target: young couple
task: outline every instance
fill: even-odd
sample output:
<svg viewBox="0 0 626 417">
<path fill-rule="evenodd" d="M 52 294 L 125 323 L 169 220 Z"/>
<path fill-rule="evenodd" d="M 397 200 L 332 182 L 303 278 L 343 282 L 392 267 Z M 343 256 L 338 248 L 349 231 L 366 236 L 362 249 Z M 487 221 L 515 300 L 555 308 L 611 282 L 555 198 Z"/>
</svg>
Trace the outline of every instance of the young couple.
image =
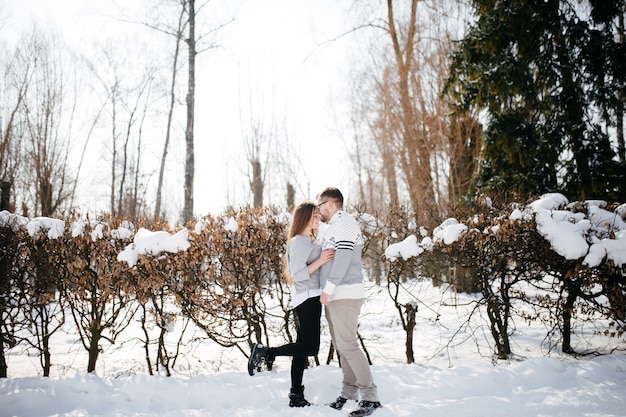
<svg viewBox="0 0 626 417">
<path fill-rule="evenodd" d="M 357 336 L 358 316 L 365 298 L 361 261 L 363 240 L 359 225 L 355 218 L 343 210 L 343 194 L 336 188 L 326 188 L 317 197 L 317 203 L 306 201 L 301 203 L 294 209 L 287 237 L 287 257 L 285 274 L 292 286 L 292 302 L 298 325 L 296 342 L 277 347 L 267 347 L 257 343 L 252 346 L 248 364 L 249 375 L 253 375 L 262 362 L 273 363 L 275 356 L 292 356 L 291 387 L 289 398 L 289 407 L 303 407 L 311 404 L 304 397 L 303 375 L 308 357 L 318 354 L 320 343 L 320 321 L 322 305 L 324 305 L 332 343 L 341 358 L 341 367 L 343 375 L 342 389 L 339 397 L 327 406 L 340 410 L 350 400 L 360 400 L 358 408 L 349 414 L 354 417 L 367 416 L 381 406 L 367 359 L 359 344 Z M 321 220 L 329 224 L 319 243 L 316 235 Z"/>
</svg>

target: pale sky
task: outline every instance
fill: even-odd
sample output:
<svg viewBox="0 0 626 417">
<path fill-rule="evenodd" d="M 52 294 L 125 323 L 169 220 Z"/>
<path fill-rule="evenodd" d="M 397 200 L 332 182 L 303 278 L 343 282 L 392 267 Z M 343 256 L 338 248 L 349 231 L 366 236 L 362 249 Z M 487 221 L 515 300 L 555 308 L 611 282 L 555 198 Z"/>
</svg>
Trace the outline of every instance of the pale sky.
<svg viewBox="0 0 626 417">
<path fill-rule="evenodd" d="M 242 133 L 240 108 L 253 102 L 259 117 L 273 118 L 289 138 L 292 156 L 299 155 L 302 164 L 296 164 L 295 182 L 304 189 L 295 199 L 313 198 L 324 186 L 339 186 L 350 201 L 349 188 L 355 177 L 345 141 L 351 139 L 351 134 L 336 132 L 341 125 L 350 125 L 345 119 L 347 113 L 345 101 L 350 52 L 348 38 L 328 44 L 323 42 L 346 31 L 349 24 L 346 9 L 351 2 L 324 0 L 211 0 L 206 7 L 229 16 L 236 16 L 234 21 L 221 31 L 221 48 L 207 52 L 200 58 L 196 74 L 196 140 L 195 213 L 219 212 L 225 205 L 251 203 L 251 197 L 248 191 Z M 108 33 L 131 30 L 129 25 L 117 22 L 106 15 L 116 15 L 109 2 L 90 0 L 2 0 L 0 16 L 10 16 L 0 33 L 3 39 L 33 22 L 60 28 L 68 43 L 83 47 Z M 182 209 L 182 184 L 183 160 L 181 155 L 168 160 L 170 168 L 179 171 L 169 179 L 180 183 L 180 193 L 173 186 L 167 200 L 178 204 L 177 210 Z M 277 184 L 275 180 L 265 192 L 265 203 L 284 205 L 284 180 Z M 172 144 L 182 152 L 185 144 Z M 258 107 L 259 100 L 267 104 Z M 245 90 L 250 84 L 253 91 Z M 157 138 L 160 144 L 165 139 Z M 92 200 L 89 204 L 100 204 Z"/>
</svg>

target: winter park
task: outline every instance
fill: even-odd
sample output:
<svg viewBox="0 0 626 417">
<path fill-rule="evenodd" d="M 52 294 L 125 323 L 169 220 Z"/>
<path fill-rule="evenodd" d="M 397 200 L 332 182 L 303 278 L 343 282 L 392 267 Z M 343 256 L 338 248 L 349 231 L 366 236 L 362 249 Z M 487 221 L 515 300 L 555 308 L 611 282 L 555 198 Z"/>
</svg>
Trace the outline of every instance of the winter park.
<svg viewBox="0 0 626 417">
<path fill-rule="evenodd" d="M 0 8 L 0 417 L 85 416 L 354 416 L 565 416 L 626 417 L 626 196 L 624 0 L 501 0 L 314 0 L 109 0 L 8 0 Z M 331 269 L 349 253 L 359 272 L 358 349 L 364 353 L 381 406 L 373 405 L 364 387 L 339 410 L 330 407 L 346 390 L 342 380 L 352 367 L 351 356 L 341 356 L 329 310 L 321 308 L 318 355 L 310 355 L 296 392 L 291 357 L 267 355 L 256 365 L 254 351 L 300 341 L 304 318 L 291 261 L 292 228 L 307 205 L 306 232 L 305 282 L 322 275 L 321 252 L 332 241 Z M 306 291 L 308 302 L 340 287 L 346 276 Z M 359 235 L 335 242 L 339 218 L 354 222 Z M 346 199 L 324 198 L 326 187 L 339 187 Z"/>
<path fill-rule="evenodd" d="M 513 302 L 509 326 L 511 353 L 504 359 L 496 359 L 483 295 L 456 293 L 446 284 L 435 287 L 430 280 L 410 278 L 377 285 L 367 284 L 367 299 L 359 330 L 366 344 L 384 405 L 376 415 L 481 415 L 550 416 L 573 415 L 616 416 L 623 415 L 626 359 L 623 354 L 623 336 L 602 317 L 602 306 L 580 305 L 572 323 L 572 346 L 580 355 L 561 354 L 551 322 L 556 316 L 525 322 L 523 312 L 552 290 L 553 280 L 520 282 L 513 287 L 526 292 L 528 300 Z M 246 317 L 232 318 L 227 331 L 222 322 L 207 320 L 205 330 L 192 324 L 203 314 L 198 310 L 189 319 L 175 301 L 141 301 L 138 293 L 132 296 L 136 316 L 127 319 L 123 310 L 110 331 L 123 327 L 114 345 L 103 341 L 94 371 L 86 373 L 87 355 L 70 319 L 50 338 L 52 377 L 41 378 L 41 358 L 34 349 L 11 349 L 6 357 L 11 376 L 0 381 L 2 414 L 21 416 L 64 415 L 202 415 L 291 415 L 332 416 L 340 413 L 327 407 L 312 406 L 295 412 L 284 401 L 288 387 L 288 360 L 278 358 L 271 371 L 264 370 L 251 377 L 245 372 L 246 359 L 239 348 L 219 346 L 219 337 L 246 345 Z M 590 203 L 588 216 L 578 216 L 568 210 L 558 210 L 567 201 L 559 194 L 545 196 L 524 209 L 516 209 L 500 220 L 502 228 L 537 220 L 536 231 L 548 243 L 547 247 L 566 259 L 579 259 L 580 253 L 588 254 L 577 263 L 594 268 L 609 260 L 620 266 L 626 262 L 625 205 L 610 213 Z M 84 221 L 68 224 L 50 218 L 22 219 L 5 211 L 0 214 L 0 226 L 24 229 L 28 236 L 45 236 L 41 240 L 61 241 L 70 229 L 70 239 L 119 248 L 115 268 L 134 268 L 149 258 L 162 261 L 192 250 L 193 242 L 206 241 L 206 223 L 199 222 L 194 231 L 173 233 L 140 229 L 135 234 L 129 224 L 106 232 L 105 224 L 86 225 Z M 507 236 L 494 225 L 490 229 L 470 231 L 476 224 L 464 224 L 449 219 L 431 235 L 418 238 L 419 232 L 387 247 L 384 255 L 393 268 L 436 251 L 435 246 L 452 247 L 472 233 Z M 340 375 L 336 359 L 327 365 L 328 339 L 319 353 L 319 366 L 312 362 L 305 374 L 306 389 L 315 405 L 332 400 L 339 386 Z M 286 307 L 269 294 L 280 294 L 278 281 L 269 289 L 266 282 L 255 292 L 241 295 L 264 312 L 263 324 L 272 340 L 284 338 L 283 321 Z M 417 312 L 413 332 L 414 363 L 406 364 L 406 336 L 397 307 L 411 304 Z M 242 241 L 238 234 L 254 229 L 244 219 L 224 218 L 215 219 L 226 237 Z M 58 307 L 52 301 L 36 311 L 49 313 L 47 326 L 52 329 L 60 319 Z M 165 355 L 148 376 L 145 355 L 156 358 L 162 348 Z M 362 215 L 363 229 L 377 235 L 377 219 Z M 76 306 L 77 314 L 94 313 L 86 299 Z M 262 228 L 286 222 L 287 215 L 276 215 L 274 222 L 263 221 Z M 616 239 L 589 237 L 606 235 L 608 230 L 618 230 Z M 110 320 L 112 309 L 103 307 L 103 319 Z M 211 307 L 198 304 L 195 308 L 218 312 Z M 223 254 L 221 261 L 224 266 L 233 261 Z M 207 338 L 207 327 L 215 326 L 214 334 Z M 268 262 L 253 256 L 251 263 Z M 234 297 L 219 290 L 219 296 Z M 97 249 L 93 259 L 103 256 Z M 557 302 L 547 308 L 560 308 Z M 543 316 L 551 311 L 537 311 Z"/>
</svg>

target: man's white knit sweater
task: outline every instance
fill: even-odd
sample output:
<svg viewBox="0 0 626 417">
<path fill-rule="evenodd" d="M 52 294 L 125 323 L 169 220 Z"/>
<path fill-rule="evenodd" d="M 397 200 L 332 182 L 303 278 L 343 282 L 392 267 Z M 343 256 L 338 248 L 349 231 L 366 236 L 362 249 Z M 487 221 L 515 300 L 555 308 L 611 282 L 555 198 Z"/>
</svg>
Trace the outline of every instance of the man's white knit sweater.
<svg viewBox="0 0 626 417">
<path fill-rule="evenodd" d="M 341 299 L 360 299 L 365 297 L 361 259 L 363 244 L 363 239 L 359 223 L 354 217 L 341 209 L 333 215 L 328 224 L 328 228 L 321 240 L 323 249 L 335 249 L 334 260 L 322 266 L 320 276 L 320 280 L 323 291 L 329 295 L 329 301 Z"/>
</svg>

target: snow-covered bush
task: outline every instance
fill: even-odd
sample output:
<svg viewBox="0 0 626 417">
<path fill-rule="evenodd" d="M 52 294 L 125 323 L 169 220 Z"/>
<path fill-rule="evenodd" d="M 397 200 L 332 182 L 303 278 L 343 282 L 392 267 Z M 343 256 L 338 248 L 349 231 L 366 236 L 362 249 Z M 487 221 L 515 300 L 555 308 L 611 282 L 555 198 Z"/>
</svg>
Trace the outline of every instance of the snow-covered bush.
<svg viewBox="0 0 626 417">
<path fill-rule="evenodd" d="M 513 330 L 510 326 L 513 315 L 529 320 L 543 320 L 547 327 L 547 339 L 552 347 L 558 339 L 564 352 L 574 353 L 571 343 L 572 323 L 575 318 L 596 323 L 595 330 L 619 337 L 623 334 L 626 310 L 626 224 L 624 220 L 624 205 L 609 205 L 601 200 L 570 203 L 562 194 L 548 194 L 524 206 L 517 204 L 498 209 L 488 204 L 476 204 L 473 213 L 461 221 L 449 218 L 433 231 L 432 235 L 421 240 L 409 237 L 389 245 L 385 253 L 392 263 L 414 256 L 420 258 L 418 273 L 441 278 L 456 286 L 459 278 L 471 280 L 471 287 L 482 294 L 481 302 L 485 305 L 497 357 L 505 358 L 511 353 L 509 337 Z M 521 300 L 523 307 L 516 307 L 512 300 Z"/>
<path fill-rule="evenodd" d="M 289 287 L 282 278 L 288 215 L 269 209 L 240 208 L 217 216 L 207 215 L 187 230 L 148 220 L 103 218 L 29 219 L 0 211 L 0 344 L 0 377 L 5 370 L 3 353 L 22 344 L 42 358 L 44 373 L 52 358 L 45 339 L 38 336 L 54 337 L 58 324 L 71 319 L 89 357 L 88 370 L 92 370 L 104 343 L 117 343 L 131 319 L 140 321 L 145 337 L 131 343 L 143 347 L 149 371 L 169 373 L 184 343 L 197 343 L 197 334 L 184 337 L 188 323 L 203 332 L 202 338 L 238 349 L 246 356 L 250 342 L 273 344 L 294 340 Z M 626 243 L 625 206 L 593 201 L 570 203 L 561 195 L 551 194 L 525 205 L 518 204 L 501 208 L 480 204 L 456 219 L 448 219 L 430 233 L 414 224 L 405 208 L 390 208 L 387 213 L 357 213 L 366 241 L 363 254 L 366 276 L 388 292 L 407 337 L 407 361 L 412 362 L 412 333 L 419 316 L 419 301 L 406 284 L 421 278 L 480 294 L 474 311 L 486 313 L 496 357 L 505 358 L 512 353 L 510 339 L 520 319 L 542 321 L 546 326 L 546 340 L 550 349 L 560 342 L 563 352 L 574 352 L 570 339 L 580 323 L 609 336 L 622 336 L 626 312 Z M 178 323 L 184 329 L 171 341 L 170 332 Z"/>
</svg>

